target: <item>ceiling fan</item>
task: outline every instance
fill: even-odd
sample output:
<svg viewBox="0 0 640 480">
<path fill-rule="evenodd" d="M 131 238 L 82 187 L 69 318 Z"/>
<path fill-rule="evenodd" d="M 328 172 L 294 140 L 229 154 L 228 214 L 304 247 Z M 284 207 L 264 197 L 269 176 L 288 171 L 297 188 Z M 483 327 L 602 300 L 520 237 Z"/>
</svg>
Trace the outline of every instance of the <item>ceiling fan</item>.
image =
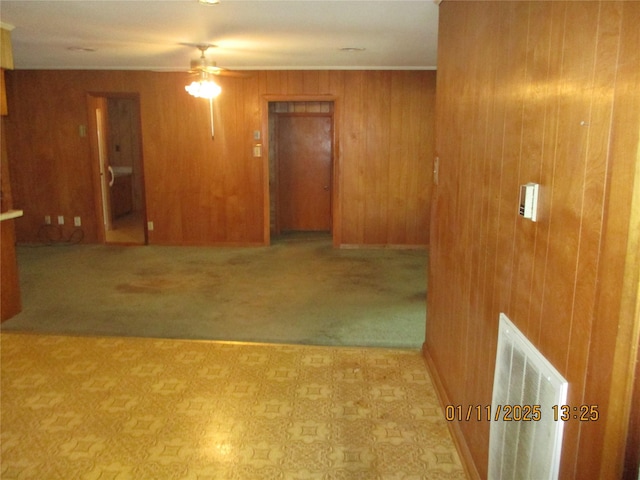
<svg viewBox="0 0 640 480">
<path fill-rule="evenodd" d="M 209 44 L 198 44 L 194 46 L 199 49 L 201 53 L 199 59 L 191 61 L 190 72 L 197 74 L 198 78 L 189 85 L 185 86 L 185 90 L 191 95 L 195 97 L 208 99 L 209 103 L 209 111 L 211 131 L 211 137 L 214 138 L 214 120 L 213 99 L 217 97 L 221 92 L 221 87 L 211 79 L 211 75 L 220 75 L 245 76 L 217 66 L 215 62 L 211 61 L 206 58 L 205 53 L 208 49 L 216 46 Z"/>
<path fill-rule="evenodd" d="M 197 74 L 197 78 L 189 85 L 185 86 L 185 89 L 190 95 L 201 98 L 206 98 L 210 100 L 218 96 L 221 92 L 221 87 L 209 77 L 212 75 L 220 75 L 224 72 L 229 72 L 219 67 L 213 62 L 208 60 L 205 56 L 205 51 L 214 45 L 208 44 L 197 44 L 196 47 L 201 51 L 200 59 L 191 61 L 191 68 L 188 72 Z"/>
<path fill-rule="evenodd" d="M 194 46 L 201 52 L 199 59 L 192 59 L 190 63 L 190 68 L 189 72 L 191 73 L 204 74 L 202 73 L 217 75 L 242 77 L 246 75 L 236 72 L 217 66 L 216 62 L 206 58 L 205 53 L 209 48 L 215 48 L 217 45 L 209 44 L 187 44 L 190 46 Z"/>
</svg>

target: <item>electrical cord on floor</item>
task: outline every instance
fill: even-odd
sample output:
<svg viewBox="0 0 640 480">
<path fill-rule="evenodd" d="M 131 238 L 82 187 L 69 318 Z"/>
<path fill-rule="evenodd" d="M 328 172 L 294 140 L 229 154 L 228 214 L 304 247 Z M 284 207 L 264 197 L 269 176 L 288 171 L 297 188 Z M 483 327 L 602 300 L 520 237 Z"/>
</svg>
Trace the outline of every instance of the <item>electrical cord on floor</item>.
<svg viewBox="0 0 640 480">
<path fill-rule="evenodd" d="M 70 246 L 78 244 L 84 239 L 84 231 L 80 228 L 75 228 L 67 238 L 65 236 L 61 225 L 52 225 L 44 224 L 39 229 L 37 235 L 38 240 L 45 246 L 61 245 L 66 246 Z"/>
</svg>

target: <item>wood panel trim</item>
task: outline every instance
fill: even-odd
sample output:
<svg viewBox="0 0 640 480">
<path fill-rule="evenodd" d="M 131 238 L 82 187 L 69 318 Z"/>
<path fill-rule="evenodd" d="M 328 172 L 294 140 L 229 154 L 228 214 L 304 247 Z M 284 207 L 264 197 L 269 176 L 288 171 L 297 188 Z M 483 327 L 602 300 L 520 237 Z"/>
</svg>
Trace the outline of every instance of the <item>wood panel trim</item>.
<svg viewBox="0 0 640 480">
<path fill-rule="evenodd" d="M 269 152 L 270 148 L 269 131 L 269 101 L 270 95 L 263 95 L 261 105 L 261 116 L 262 156 L 263 184 L 263 245 L 268 246 L 271 244 L 270 239 L 271 226 L 270 179 L 270 157 Z"/>
<path fill-rule="evenodd" d="M 636 475 L 640 469 L 640 410 L 631 408 L 630 418 L 627 430 L 628 434 L 623 473 L 622 478 L 626 480 L 636 480 Z M 635 375 L 632 381 L 634 389 L 631 396 L 631 405 L 640 405 L 640 343 L 635 346 L 636 356 Z M 639 290 L 636 311 L 636 319 L 640 318 L 640 292 Z M 640 334 L 636 333 L 636 336 Z"/>
<path fill-rule="evenodd" d="M 471 480 L 481 480 L 481 477 L 477 469 L 470 450 L 458 422 L 456 421 L 446 422 L 452 436 L 467 476 Z M 447 405 L 451 405 L 451 402 L 438 373 L 438 370 L 434 362 L 429 353 L 426 342 L 422 345 L 422 353 L 427 369 L 435 388 L 441 408 L 443 408 Z"/>
<path fill-rule="evenodd" d="M 341 100 L 337 96 L 333 98 L 333 146 L 332 197 L 332 228 L 333 246 L 338 248 L 342 243 L 342 203 L 340 200 L 342 197 L 341 184 L 340 180 L 342 177 L 341 173 L 342 167 L 342 159 L 340 147 L 341 114 L 342 106 Z"/>
<path fill-rule="evenodd" d="M 266 102 L 268 107 L 268 102 L 330 102 L 335 101 L 337 97 L 331 94 L 320 94 L 316 95 L 302 94 L 266 94 L 262 96 L 264 102 Z"/>
<path fill-rule="evenodd" d="M 428 248 L 428 245 L 424 244 L 362 244 L 340 244 L 339 247 L 345 249 L 373 249 L 408 250 L 423 250 Z"/>
<path fill-rule="evenodd" d="M 0 116 L 4 116 L 8 115 L 8 108 L 6 90 L 5 68 L 0 68 Z"/>
<path fill-rule="evenodd" d="M 614 350 L 611 358 L 609 394 L 603 438 L 600 468 L 600 478 L 622 478 L 625 467 L 625 456 L 630 449 L 639 447 L 632 443 L 635 435 L 630 435 L 629 426 L 640 422 L 640 412 L 634 402 L 634 383 L 640 381 L 636 376 L 640 331 L 640 100 L 637 87 L 640 76 L 640 55 L 637 49 L 640 33 L 636 25 L 640 19 L 640 6 L 636 3 L 622 3 L 617 19 L 620 23 L 620 46 L 614 94 L 614 115 L 609 154 L 612 158 L 611 169 L 607 178 L 607 214 L 605 221 L 602 255 L 603 272 L 598 276 L 602 286 L 598 296 L 596 316 L 617 321 L 616 328 L 607 328 Z M 598 374 L 597 355 L 590 366 L 590 373 L 594 376 Z M 637 462 L 633 467 L 632 478 L 636 478 L 639 466 Z M 600 336 L 605 327 L 594 333 Z M 611 270 L 617 275 L 613 278 Z"/>
<path fill-rule="evenodd" d="M 92 172 L 95 211 L 98 241 L 105 244 L 106 236 L 102 206 L 101 178 L 99 165 L 100 163 L 98 147 L 97 125 L 95 113 L 96 109 L 101 107 L 106 109 L 106 100 L 99 96 L 92 94 L 87 94 L 86 98 L 87 106 L 87 133 L 89 140 L 91 168 Z"/>
<path fill-rule="evenodd" d="M 639 356 L 640 340 L 640 145 L 636 155 L 634 183 L 630 206 L 631 210 L 626 249 L 624 273 L 621 288 L 621 304 L 617 317 L 619 321 L 615 343 L 609 400 L 609 413 L 606 423 L 603 445 L 603 459 L 615 459 L 614 463 L 602 461 L 600 474 L 601 478 L 613 477 L 622 478 L 625 461 L 625 454 L 629 456 L 629 449 L 635 447 L 628 441 L 634 436 L 630 436 L 629 426 L 637 423 L 640 416 L 637 406 L 633 404 L 635 383 L 640 381 L 635 375 L 639 370 L 634 365 Z M 634 465 L 636 471 L 639 465 Z"/>
</svg>

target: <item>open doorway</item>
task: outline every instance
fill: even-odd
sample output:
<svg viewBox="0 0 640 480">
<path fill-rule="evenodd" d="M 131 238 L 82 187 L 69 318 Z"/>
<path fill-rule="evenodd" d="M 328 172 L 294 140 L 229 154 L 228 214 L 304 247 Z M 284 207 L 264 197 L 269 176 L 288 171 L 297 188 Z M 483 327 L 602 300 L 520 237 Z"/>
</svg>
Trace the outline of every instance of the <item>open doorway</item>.
<svg viewBox="0 0 640 480">
<path fill-rule="evenodd" d="M 332 232 L 333 220 L 334 103 L 330 101 L 279 101 L 268 103 L 269 121 L 269 175 L 270 237 L 290 233 L 324 233 L 330 236 Z"/>
<path fill-rule="evenodd" d="M 90 120 L 89 124 L 92 143 L 92 153 L 96 182 L 96 209 L 103 241 L 109 243 L 139 245 L 147 243 L 146 219 L 141 142 L 140 113 L 139 99 L 137 94 L 102 94 L 89 96 Z"/>
</svg>

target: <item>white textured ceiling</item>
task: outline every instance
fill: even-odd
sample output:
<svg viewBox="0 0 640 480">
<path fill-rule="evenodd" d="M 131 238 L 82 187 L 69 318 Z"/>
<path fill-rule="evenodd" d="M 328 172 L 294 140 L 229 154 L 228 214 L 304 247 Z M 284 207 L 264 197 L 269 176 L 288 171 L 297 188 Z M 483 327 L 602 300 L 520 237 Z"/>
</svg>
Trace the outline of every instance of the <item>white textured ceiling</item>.
<svg viewBox="0 0 640 480">
<path fill-rule="evenodd" d="M 193 0 L 120 1 L 104 0 L 58 0 L 48 1 L 26 0 L 0 0 L 0 22 L 13 26 L 12 41 L 16 69 L 111 69 L 177 71 L 187 70 L 191 59 L 197 58 L 200 51 L 188 44 L 209 43 L 218 46 L 207 51 L 207 57 L 223 67 L 234 69 L 431 69 L 436 67 L 438 5 L 432 0 L 327 1 L 223 0 L 218 5 L 204 6 Z M 365 51 L 343 51 L 345 47 L 365 48 Z"/>
</svg>

